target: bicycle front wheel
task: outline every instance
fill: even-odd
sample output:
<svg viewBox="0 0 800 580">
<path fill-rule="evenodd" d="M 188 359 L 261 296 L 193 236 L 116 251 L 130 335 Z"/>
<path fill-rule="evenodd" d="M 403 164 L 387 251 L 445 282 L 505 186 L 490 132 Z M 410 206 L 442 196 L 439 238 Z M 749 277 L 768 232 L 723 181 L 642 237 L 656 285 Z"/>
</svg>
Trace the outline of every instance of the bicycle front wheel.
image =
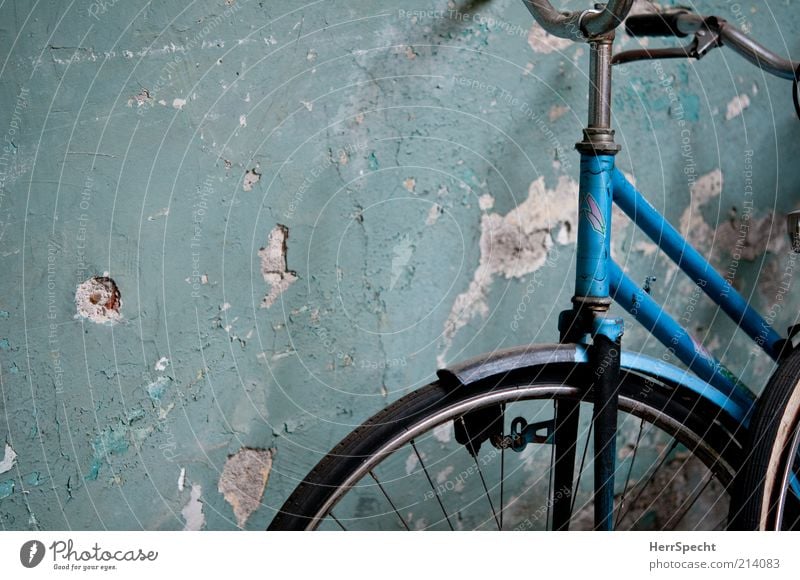
<svg viewBox="0 0 800 580">
<path fill-rule="evenodd" d="M 475 384 L 450 386 L 437 381 L 398 400 L 357 428 L 320 461 L 293 492 L 269 526 L 271 530 L 343 529 L 348 530 L 458 529 L 501 530 L 552 529 L 554 521 L 553 508 L 560 499 L 563 520 L 564 494 L 569 495 L 567 523 L 570 529 L 589 529 L 593 526 L 591 428 L 592 409 L 585 364 L 546 364 L 487 378 Z M 620 389 L 615 529 L 722 529 L 727 525 L 728 489 L 741 452 L 737 424 L 711 402 L 681 388 L 630 372 L 622 372 Z M 572 489 L 556 489 L 553 419 L 559 407 L 574 409 L 576 424 L 570 468 Z M 486 425 L 505 434 L 477 447 L 463 444 L 464 417 L 479 418 L 483 412 Z M 524 424 L 533 428 L 526 445 L 506 445 Z"/>
</svg>

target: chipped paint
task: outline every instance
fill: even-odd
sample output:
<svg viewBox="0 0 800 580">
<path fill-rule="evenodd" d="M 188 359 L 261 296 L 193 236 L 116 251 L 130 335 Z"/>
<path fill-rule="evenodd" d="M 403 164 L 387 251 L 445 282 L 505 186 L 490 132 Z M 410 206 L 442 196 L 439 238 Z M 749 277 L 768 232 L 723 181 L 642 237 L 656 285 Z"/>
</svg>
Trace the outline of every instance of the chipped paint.
<svg viewBox="0 0 800 580">
<path fill-rule="evenodd" d="M 269 234 L 267 246 L 260 249 L 258 255 L 261 260 L 261 271 L 263 279 L 269 286 L 269 293 L 262 299 L 261 308 L 270 308 L 275 302 L 297 279 L 296 273 L 287 269 L 287 250 L 288 228 L 278 223 Z"/>
<path fill-rule="evenodd" d="M 244 175 L 242 187 L 244 191 L 250 191 L 254 188 L 252 187 L 259 182 L 261 178 L 261 174 L 257 167 L 247 170 Z"/>
<path fill-rule="evenodd" d="M 428 226 L 432 226 L 438 221 L 440 214 L 441 216 L 442 208 L 437 204 L 433 204 L 430 209 L 426 218 L 425 224 Z"/>
<path fill-rule="evenodd" d="M 221 475 L 218 486 L 218 490 L 232 507 L 238 526 L 243 529 L 249 517 L 261 506 L 261 500 L 271 472 L 274 454 L 274 449 L 265 449 L 243 448 L 235 454 L 228 457 Z"/>
<path fill-rule="evenodd" d="M 568 112 L 570 111 L 570 107 L 566 105 L 552 105 L 548 111 L 548 118 L 550 122 L 554 122 L 562 117 Z"/>
<path fill-rule="evenodd" d="M 0 474 L 4 473 L 11 470 L 15 466 L 16 462 L 17 455 L 11 446 L 7 442 L 5 445 L 4 456 L 2 461 L 0 461 Z"/>
<path fill-rule="evenodd" d="M 10 497 L 13 493 L 15 489 L 15 481 L 10 479 L 0 482 L 0 500 Z"/>
<path fill-rule="evenodd" d="M 94 277 L 80 284 L 76 289 L 75 300 L 77 311 L 77 317 L 84 318 L 99 324 L 118 322 L 122 317 L 120 311 L 122 305 L 121 294 L 115 282 L 107 276 Z"/>
<path fill-rule="evenodd" d="M 184 531 L 197 531 L 201 530 L 205 527 L 206 523 L 205 515 L 203 511 L 202 492 L 202 487 L 198 484 L 192 484 L 190 492 L 190 498 L 181 511 L 181 514 L 185 522 Z"/>
<path fill-rule="evenodd" d="M 534 23 L 530 29 L 527 38 L 528 43 L 532 50 L 539 54 L 549 54 L 555 52 L 561 52 L 577 44 L 571 40 L 560 38 L 552 35 L 545 31 L 538 23 Z"/>
<path fill-rule="evenodd" d="M 489 310 L 487 299 L 489 290 L 495 277 L 520 278 L 536 271 L 545 264 L 548 252 L 555 242 L 551 232 L 563 225 L 564 233 L 557 237 L 559 243 L 570 244 L 576 242 L 577 228 L 572 224 L 576 218 L 575 209 L 577 202 L 578 184 L 568 176 L 560 176 L 555 189 L 547 189 L 543 176 L 530 184 L 527 199 L 505 215 L 494 213 L 483 215 L 481 219 L 480 254 L 479 263 L 467 290 L 456 297 L 444 326 L 443 335 L 444 347 L 438 358 L 439 366 L 445 366 L 445 355 L 458 331 L 476 317 L 487 317 Z"/>
<path fill-rule="evenodd" d="M 86 480 L 97 480 L 103 466 L 109 463 L 111 456 L 123 454 L 127 452 L 129 448 L 128 431 L 127 427 L 123 425 L 119 425 L 114 427 L 108 427 L 96 436 L 91 443 L 93 454 L 88 474 L 85 477 Z"/>
<path fill-rule="evenodd" d="M 147 385 L 146 389 L 149 397 L 152 401 L 157 402 L 161 400 L 167 389 L 171 381 L 168 377 L 161 376 L 154 381 Z"/>
<path fill-rule="evenodd" d="M 0 256 L 0 365 L 7 430 L 0 434 L 18 456 L 0 477 L 2 524 L 8 529 L 183 529 L 187 504 L 193 512 L 190 528 L 229 529 L 237 520 L 217 487 L 227 456 L 245 445 L 279 451 L 259 508 L 244 526 L 262 528 L 304 474 L 355 424 L 431 379 L 438 361 L 456 361 L 517 343 L 557 341 L 556 316 L 569 305 L 574 270 L 575 198 L 543 195 L 566 175 L 578 180 L 578 158 L 572 147 L 585 121 L 588 47 L 546 35 L 520 3 L 442 1 L 440 6 L 403 6 L 441 12 L 414 22 L 362 0 L 320 3 L 315 10 L 286 6 L 284 20 L 264 28 L 266 5 L 236 0 L 227 16 L 224 3 L 154 3 L 136 20 L 137 6 L 118 3 L 98 20 L 75 18 L 65 3 L 5 2 L 0 13 L 8 43 L 7 105 L 0 114 Z M 720 273 L 766 316 L 781 299 L 773 324 L 780 332 L 793 323 L 800 295 L 781 291 L 793 262 L 786 245 L 784 212 L 797 208 L 791 96 L 741 59 L 715 67 L 720 52 L 698 63 L 676 61 L 626 66 L 615 71 L 614 125 L 623 148 L 616 164 L 635 173 L 648 200 L 689 235 Z M 676 318 L 697 302 L 687 326 L 708 348 L 745 368 L 745 380 L 757 391 L 772 371 L 769 358 L 730 356 L 752 347 L 683 275 L 665 280 L 671 261 L 614 209 L 612 255 L 637 283 L 654 274 L 653 294 Z M 76 287 L 108 270 L 121 293 L 117 321 L 97 324 L 77 313 Z M 766 40 L 781 26 L 800 26 L 800 10 L 784 1 L 747 17 Z M 457 443 L 444 425 L 421 444 L 433 476 L 454 465 L 450 482 L 463 465 L 435 460 Z M 660 358 L 665 350 L 628 317 L 624 344 Z M 434 500 L 401 511 L 411 527 L 441 524 Z M 279 222 L 291 236 L 275 261 L 257 253 Z M 689 184 L 717 169 L 725 180 L 702 204 L 703 179 L 690 195 Z M 526 202 L 531 182 L 541 179 L 539 215 Z M 617 49 L 645 46 L 647 41 L 618 34 Z M 523 457 L 529 469 L 518 481 L 537 475 L 533 456 Z M 525 324 L 511 323 L 520 304 L 526 304 Z M 743 157 L 753 148 L 752 185 Z M 453 82 L 454 78 L 475 79 L 485 89 Z M 508 215 L 521 204 L 520 228 Z M 277 294 L 271 308 L 252 307 Z M 405 450 L 395 468 L 404 476 Z M 13 105 L 17 90 L 28 106 Z M 10 463 L 0 443 L 0 462 Z M 51 108 L 43 96 L 58 95 Z"/>
<path fill-rule="evenodd" d="M 750 98 L 746 93 L 744 93 L 733 98 L 727 105 L 726 114 L 725 116 L 727 121 L 729 121 L 741 115 L 745 109 L 749 107 L 751 103 Z"/>
</svg>

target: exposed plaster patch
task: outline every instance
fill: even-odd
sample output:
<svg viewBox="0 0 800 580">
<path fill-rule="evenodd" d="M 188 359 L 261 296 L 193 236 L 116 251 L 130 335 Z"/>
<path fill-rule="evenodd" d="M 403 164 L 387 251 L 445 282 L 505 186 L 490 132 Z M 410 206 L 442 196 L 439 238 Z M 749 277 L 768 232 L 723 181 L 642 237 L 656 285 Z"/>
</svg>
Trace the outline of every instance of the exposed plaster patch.
<svg viewBox="0 0 800 580">
<path fill-rule="evenodd" d="M 455 466 L 447 466 L 442 470 L 437 473 L 436 478 L 436 482 L 439 484 L 444 484 L 448 479 L 455 469 Z"/>
<path fill-rule="evenodd" d="M 407 475 L 411 475 L 415 470 L 419 462 L 419 460 L 416 453 L 410 453 L 406 460 L 405 465 L 405 471 Z"/>
<path fill-rule="evenodd" d="M 185 521 L 184 531 L 200 531 L 205 525 L 205 516 L 203 512 L 203 504 L 201 500 L 202 488 L 200 484 L 193 484 L 191 488 L 189 500 L 182 509 L 181 514 Z"/>
<path fill-rule="evenodd" d="M 182 110 L 186 103 L 186 99 L 176 98 L 174 98 L 172 103 L 172 107 L 178 110 Z"/>
<path fill-rule="evenodd" d="M 181 468 L 177 484 L 178 486 L 178 491 L 180 492 L 184 491 L 185 485 L 186 474 L 186 470 L 185 468 Z"/>
<path fill-rule="evenodd" d="M 410 178 L 405 179 L 403 183 L 404 186 L 408 191 L 413 193 L 415 190 L 416 182 L 414 178 L 412 177 L 408 177 Z"/>
<path fill-rule="evenodd" d="M 479 207 L 482 211 L 486 211 L 493 208 L 495 203 L 495 200 L 493 196 L 489 194 L 484 194 L 479 197 L 478 202 Z"/>
<path fill-rule="evenodd" d="M 77 316 L 86 318 L 96 323 L 111 323 L 119 321 L 122 317 L 119 310 L 121 306 L 121 294 L 115 282 L 107 276 L 94 277 L 80 284 L 76 290 L 75 301 L 77 309 Z"/>
<path fill-rule="evenodd" d="M 244 175 L 243 184 L 243 191 L 251 191 L 254 185 L 260 181 L 261 175 L 257 167 L 246 171 Z"/>
<path fill-rule="evenodd" d="M 713 239 L 713 230 L 705 221 L 701 213 L 701 208 L 720 195 L 723 185 L 723 175 L 720 168 L 698 178 L 691 188 L 690 202 L 682 214 L 680 220 L 680 232 L 695 245 L 706 245 L 702 242 Z"/>
<path fill-rule="evenodd" d="M 548 112 L 548 118 L 551 123 L 561 118 L 565 114 L 570 111 L 570 107 L 565 105 L 553 105 Z"/>
<path fill-rule="evenodd" d="M 749 107 L 751 103 L 748 95 L 745 93 L 735 97 L 727 104 L 726 119 L 729 121 L 741 115 L 745 109 Z"/>
<path fill-rule="evenodd" d="M 261 308 L 268 308 L 272 306 L 279 296 L 293 284 L 297 279 L 296 273 L 287 269 L 287 250 L 288 228 L 278 223 L 269 234 L 267 246 L 259 250 L 258 254 L 261 260 L 261 270 L 263 278 L 270 286 L 270 292 L 262 299 Z"/>
<path fill-rule="evenodd" d="M 642 253 L 646 256 L 650 256 L 656 253 L 660 249 L 655 243 L 644 240 L 639 240 L 634 244 L 633 249 L 634 250 Z"/>
<path fill-rule="evenodd" d="M 451 439 L 451 432 L 450 425 L 446 423 L 434 428 L 433 433 L 435 438 L 442 443 L 448 443 Z"/>
<path fill-rule="evenodd" d="M 232 507 L 239 527 L 243 527 L 252 513 L 256 511 L 261 504 L 261 499 L 268 481 L 275 451 L 274 449 L 261 449 L 243 448 L 235 454 L 228 457 L 218 484 L 218 490 Z"/>
<path fill-rule="evenodd" d="M 560 176 L 556 188 L 551 190 L 546 188 L 544 177 L 540 177 L 530 185 L 527 199 L 505 215 L 494 213 L 484 214 L 481 219 L 480 254 L 479 263 L 467 290 L 456 297 L 444 327 L 443 335 L 444 349 L 438 358 L 438 365 L 444 366 L 444 357 L 458 331 L 478 316 L 486 317 L 489 312 L 487 297 L 490 286 L 497 275 L 507 279 L 519 278 L 536 271 L 546 263 L 548 250 L 555 244 L 553 233 L 559 227 L 556 238 L 558 244 L 570 244 L 576 241 L 577 229 L 573 224 L 578 192 L 578 183 L 566 176 Z"/>
<path fill-rule="evenodd" d="M 148 89 L 142 88 L 138 93 L 128 100 L 127 105 L 131 108 L 135 102 L 137 108 L 143 105 L 150 103 L 152 99 L 151 95 Z"/>
<path fill-rule="evenodd" d="M 430 209 L 427 216 L 425 224 L 428 226 L 434 225 L 437 222 L 439 217 L 441 214 L 441 207 L 437 204 L 433 204 Z"/>
<path fill-rule="evenodd" d="M 0 474 L 4 473 L 12 469 L 16 463 L 17 455 L 9 443 L 5 443 L 4 457 L 2 461 L 0 461 Z"/>
<path fill-rule="evenodd" d="M 167 207 L 161 209 L 152 215 L 147 217 L 148 221 L 154 221 L 156 218 L 161 217 L 168 216 L 169 214 L 169 208 Z"/>
<path fill-rule="evenodd" d="M 300 102 L 309 112 L 313 111 L 313 103 L 314 102 L 301 100 Z"/>
<path fill-rule="evenodd" d="M 247 119 L 246 115 L 242 114 L 239 118 L 239 123 L 240 127 L 247 127 Z"/>
<path fill-rule="evenodd" d="M 156 363 L 154 369 L 159 372 L 166 370 L 167 366 L 168 366 L 170 361 L 167 357 L 161 357 Z"/>
<path fill-rule="evenodd" d="M 545 31 L 538 23 L 534 23 L 529 32 L 527 38 L 529 46 L 536 52 L 542 54 L 548 54 L 554 52 L 560 52 L 573 45 L 574 41 L 567 39 L 563 39 L 552 35 Z"/>
</svg>

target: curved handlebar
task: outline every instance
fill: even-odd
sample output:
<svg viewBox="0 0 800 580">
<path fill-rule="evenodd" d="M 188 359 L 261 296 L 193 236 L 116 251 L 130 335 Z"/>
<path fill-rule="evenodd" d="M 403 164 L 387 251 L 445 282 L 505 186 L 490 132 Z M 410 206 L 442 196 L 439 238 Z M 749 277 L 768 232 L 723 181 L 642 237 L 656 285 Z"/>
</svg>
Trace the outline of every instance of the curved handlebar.
<svg viewBox="0 0 800 580">
<path fill-rule="evenodd" d="M 608 33 L 620 25 L 630 11 L 634 0 L 611 0 L 600 10 L 589 10 L 569 12 L 558 12 L 552 5 L 549 0 L 522 0 L 528 9 L 539 24 L 549 33 L 558 37 L 581 41 Z"/>
</svg>

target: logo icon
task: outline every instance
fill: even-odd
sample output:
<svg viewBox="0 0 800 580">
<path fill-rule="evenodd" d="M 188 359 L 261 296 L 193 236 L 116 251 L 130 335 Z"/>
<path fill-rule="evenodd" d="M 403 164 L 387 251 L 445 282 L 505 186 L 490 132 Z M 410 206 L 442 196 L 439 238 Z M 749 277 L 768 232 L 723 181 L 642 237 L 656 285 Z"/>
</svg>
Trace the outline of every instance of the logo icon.
<svg viewBox="0 0 800 580">
<path fill-rule="evenodd" d="M 605 236 L 606 232 L 606 225 L 604 216 L 597 203 L 590 193 L 586 195 L 586 205 L 582 210 L 582 212 L 589 222 L 593 230 L 599 234 Z"/>
<path fill-rule="evenodd" d="M 40 564 L 45 555 L 45 547 L 43 543 L 37 540 L 30 540 L 23 544 L 20 550 L 20 560 L 23 566 L 27 568 L 33 568 Z"/>
</svg>

